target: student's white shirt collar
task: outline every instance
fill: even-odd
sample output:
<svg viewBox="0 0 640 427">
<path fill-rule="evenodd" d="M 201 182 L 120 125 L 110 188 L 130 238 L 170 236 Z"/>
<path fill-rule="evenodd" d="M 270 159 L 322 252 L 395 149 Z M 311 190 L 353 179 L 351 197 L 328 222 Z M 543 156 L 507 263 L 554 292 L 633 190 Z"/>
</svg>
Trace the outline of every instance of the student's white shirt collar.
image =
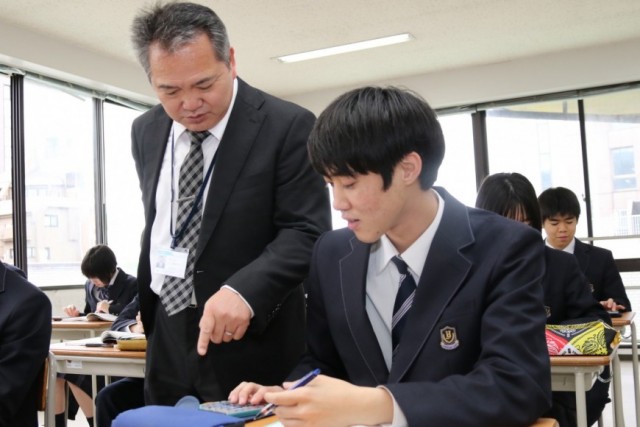
<svg viewBox="0 0 640 427">
<path fill-rule="evenodd" d="M 444 208 L 444 201 L 440 195 L 434 189 L 430 189 L 435 193 L 438 198 L 438 209 L 433 221 L 430 225 L 412 245 L 405 251 L 401 254 L 401 258 L 406 262 L 409 268 L 415 276 L 419 278 L 422 273 L 425 262 L 436 232 L 441 222 Z M 380 252 L 377 258 L 378 261 L 377 270 L 379 274 L 384 270 L 393 257 L 398 255 L 398 251 L 386 235 L 383 235 L 380 239 Z"/>
<path fill-rule="evenodd" d="M 573 240 L 561 251 L 567 252 L 573 254 L 575 249 L 575 236 Z M 556 249 L 550 244 L 549 243 L 548 239 L 545 239 L 545 244 L 549 247 Z"/>
</svg>

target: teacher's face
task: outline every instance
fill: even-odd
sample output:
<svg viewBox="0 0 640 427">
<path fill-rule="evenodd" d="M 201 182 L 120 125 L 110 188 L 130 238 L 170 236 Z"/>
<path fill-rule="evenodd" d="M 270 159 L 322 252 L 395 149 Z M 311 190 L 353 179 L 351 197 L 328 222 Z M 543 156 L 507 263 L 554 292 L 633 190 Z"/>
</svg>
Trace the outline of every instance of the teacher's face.
<svg viewBox="0 0 640 427">
<path fill-rule="evenodd" d="M 208 37 L 202 33 L 189 43 L 172 52 L 165 50 L 157 43 L 151 45 L 149 52 L 150 81 L 167 114 L 173 119 L 192 131 L 202 131 L 212 128 L 225 116 L 231 102 L 233 91 L 233 82 L 236 76 L 234 52 L 230 47 L 230 61 L 229 65 L 217 59 L 212 45 Z"/>
</svg>

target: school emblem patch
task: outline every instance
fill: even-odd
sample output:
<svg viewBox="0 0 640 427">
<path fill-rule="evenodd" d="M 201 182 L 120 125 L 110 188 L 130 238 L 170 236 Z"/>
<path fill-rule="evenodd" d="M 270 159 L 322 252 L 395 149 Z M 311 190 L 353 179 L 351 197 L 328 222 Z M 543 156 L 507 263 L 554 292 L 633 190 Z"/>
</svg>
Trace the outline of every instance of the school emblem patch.
<svg viewBox="0 0 640 427">
<path fill-rule="evenodd" d="M 545 306 L 546 316 L 547 318 L 551 316 L 551 307 L 547 306 Z"/>
<path fill-rule="evenodd" d="M 440 345 L 443 349 L 447 350 L 451 350 L 456 349 L 459 345 L 457 334 L 455 327 L 447 326 L 440 329 L 441 341 Z"/>
</svg>

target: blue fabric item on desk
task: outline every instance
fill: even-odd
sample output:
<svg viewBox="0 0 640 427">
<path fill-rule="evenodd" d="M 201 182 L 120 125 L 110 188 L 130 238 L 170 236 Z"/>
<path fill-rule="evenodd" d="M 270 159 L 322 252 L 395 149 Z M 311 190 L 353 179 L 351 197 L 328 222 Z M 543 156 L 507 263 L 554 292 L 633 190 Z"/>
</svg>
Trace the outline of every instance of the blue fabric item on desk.
<svg viewBox="0 0 640 427">
<path fill-rule="evenodd" d="M 223 414 L 195 409 L 188 407 L 150 405 L 143 407 L 126 411 L 119 414 L 113 422 L 111 427 L 174 427 L 178 426 L 201 427 L 243 427 L 245 424 L 244 420 Z"/>
</svg>

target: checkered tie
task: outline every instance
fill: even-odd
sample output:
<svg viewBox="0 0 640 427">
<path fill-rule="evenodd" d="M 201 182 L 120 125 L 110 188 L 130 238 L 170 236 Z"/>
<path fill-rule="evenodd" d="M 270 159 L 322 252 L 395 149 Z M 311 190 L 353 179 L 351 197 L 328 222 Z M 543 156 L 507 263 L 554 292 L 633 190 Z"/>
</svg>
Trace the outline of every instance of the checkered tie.
<svg viewBox="0 0 640 427">
<path fill-rule="evenodd" d="M 408 312 L 411 307 L 415 293 L 416 287 L 416 283 L 408 268 L 407 264 L 396 255 L 392 261 L 396 266 L 400 274 L 400 284 L 394 305 L 392 323 L 392 338 L 393 354 L 397 351 L 398 346 L 403 329 L 406 322 Z"/>
<path fill-rule="evenodd" d="M 108 285 L 104 287 L 98 287 L 97 290 L 99 301 L 109 301 L 109 296 Z"/>
<path fill-rule="evenodd" d="M 184 279 L 166 275 L 160 296 L 160 300 L 169 316 L 178 313 L 190 304 L 193 290 L 193 279 L 194 261 L 201 221 L 201 208 L 197 208 L 184 231 L 183 226 L 191 210 L 203 180 L 203 171 L 204 163 L 202 147 L 202 142 L 211 134 L 207 131 L 199 132 L 187 131 L 191 142 L 190 150 L 183 162 L 180 170 L 179 183 L 178 209 L 175 228 L 176 232 L 182 232 L 176 246 L 189 250 L 185 275 Z"/>
</svg>

